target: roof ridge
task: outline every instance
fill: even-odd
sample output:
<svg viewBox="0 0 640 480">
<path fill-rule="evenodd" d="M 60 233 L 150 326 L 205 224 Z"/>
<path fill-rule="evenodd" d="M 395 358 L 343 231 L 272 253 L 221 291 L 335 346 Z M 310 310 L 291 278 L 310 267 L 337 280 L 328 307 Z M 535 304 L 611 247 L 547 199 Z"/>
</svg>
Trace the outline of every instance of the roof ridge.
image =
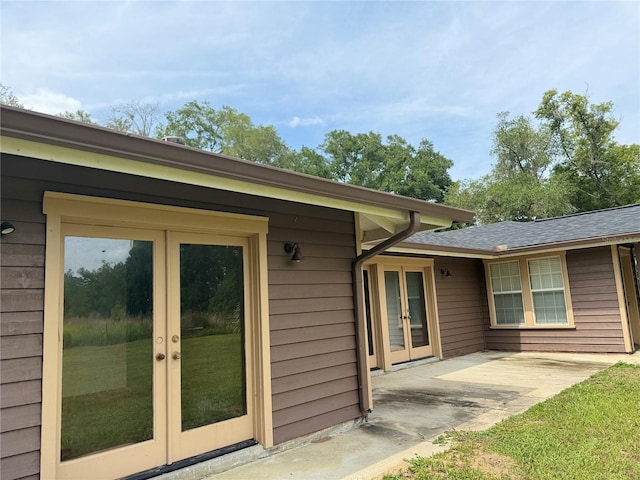
<svg viewBox="0 0 640 480">
<path fill-rule="evenodd" d="M 596 210 L 587 211 L 553 217 L 544 218 L 538 219 L 534 219 L 531 223 L 538 223 L 546 221 L 580 216 L 602 212 L 625 209 L 635 207 L 640 207 L 640 203 L 638 204 L 632 204 L 615 207 L 612 207 Z"/>
</svg>

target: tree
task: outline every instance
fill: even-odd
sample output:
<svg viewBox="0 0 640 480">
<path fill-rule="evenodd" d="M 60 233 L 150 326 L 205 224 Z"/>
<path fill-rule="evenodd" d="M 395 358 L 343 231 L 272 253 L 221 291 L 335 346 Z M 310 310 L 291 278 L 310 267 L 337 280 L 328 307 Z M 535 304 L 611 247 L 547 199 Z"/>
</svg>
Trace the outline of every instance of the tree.
<svg viewBox="0 0 640 480">
<path fill-rule="evenodd" d="M 111 107 L 111 112 L 106 122 L 105 126 L 116 130 L 149 137 L 156 129 L 161 128 L 160 124 L 160 115 L 159 104 L 156 102 L 145 102 L 137 101 L 135 102 L 118 104 Z"/>
<path fill-rule="evenodd" d="M 476 218 L 479 223 L 492 223 L 506 220 L 527 221 L 537 218 L 562 215 L 573 212 L 573 208 L 566 194 L 570 189 L 562 175 L 549 177 L 549 172 L 554 158 L 552 135 L 547 127 L 536 127 L 530 117 L 522 116 L 511 119 L 506 111 L 498 114 L 498 121 L 493 134 L 494 138 L 491 153 L 497 160 L 489 174 L 477 180 L 458 183 L 447 193 L 445 202 L 451 205 L 476 211 Z"/>
<path fill-rule="evenodd" d="M 372 132 L 353 135 L 345 130 L 334 130 L 327 134 L 323 143 L 319 148 L 325 154 L 331 173 L 331 178 L 338 181 L 426 200 L 442 201 L 444 193 L 451 183 L 448 170 L 452 165 L 451 161 L 434 150 L 430 141 L 422 140 L 417 149 L 400 136 L 394 135 L 388 136 L 384 144 L 380 134 Z"/>
<path fill-rule="evenodd" d="M 158 137 L 171 136 L 178 136 L 184 138 L 187 145 L 209 151 L 233 156 L 260 163 L 275 165 L 279 163 L 283 157 L 289 154 L 290 150 L 277 133 L 274 126 L 254 125 L 249 116 L 224 105 L 220 110 L 216 110 L 206 102 L 191 101 L 178 110 L 165 113 L 167 124 L 157 129 Z"/>
<path fill-rule="evenodd" d="M 90 113 L 80 109 L 79 109 L 74 112 L 68 111 L 63 112 L 58 114 L 59 117 L 90 124 L 96 124 L 91 118 Z"/>
<path fill-rule="evenodd" d="M 274 165 L 278 167 L 306 174 L 329 179 L 333 178 L 331 167 L 326 158 L 315 150 L 303 145 L 299 151 L 290 151 L 285 155 L 281 156 Z"/>
<path fill-rule="evenodd" d="M 534 114 L 539 123 L 535 125 L 531 117 L 520 116 L 510 120 L 507 113 L 499 113 L 491 154 L 497 159 L 490 173 L 478 180 L 469 180 L 455 184 L 446 195 L 446 204 L 476 210 L 479 223 L 488 223 L 506 220 L 527 220 L 618 206 L 640 202 L 640 145 L 619 145 L 614 141 L 613 134 L 619 123 L 611 116 L 612 102 L 591 105 L 586 96 L 565 92 L 560 95 L 553 89 L 544 94 L 541 104 Z"/>
<path fill-rule="evenodd" d="M 11 88 L 1 83 L 0 84 L 0 103 L 6 105 L 18 107 L 20 108 L 24 108 L 24 105 L 20 101 L 14 94 Z"/>
<path fill-rule="evenodd" d="M 535 114 L 552 133 L 558 158 L 554 172 L 564 176 L 575 188 L 571 201 L 578 212 L 624 205 L 640 201 L 640 159 L 637 145 L 625 146 L 616 144 L 613 134 L 619 123 L 612 115 L 613 105 L 610 101 L 597 104 L 590 103 L 587 95 L 580 95 L 567 91 L 561 94 L 554 90 L 549 90 L 544 95 L 541 103 Z"/>
</svg>

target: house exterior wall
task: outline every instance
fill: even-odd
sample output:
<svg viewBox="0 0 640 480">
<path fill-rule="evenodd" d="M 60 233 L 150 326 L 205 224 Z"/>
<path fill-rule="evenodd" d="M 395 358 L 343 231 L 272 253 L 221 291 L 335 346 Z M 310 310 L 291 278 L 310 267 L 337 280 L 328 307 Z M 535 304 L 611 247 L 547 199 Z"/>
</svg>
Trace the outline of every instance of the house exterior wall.
<svg viewBox="0 0 640 480">
<path fill-rule="evenodd" d="M 567 251 L 566 257 L 575 328 L 569 329 L 490 329 L 486 319 L 486 349 L 521 351 L 603 352 L 614 353 L 625 353 L 625 347 L 611 251 L 609 246 Z"/>
<path fill-rule="evenodd" d="M 272 389 L 274 442 L 279 443 L 359 416 L 351 264 L 355 254 L 354 220 L 352 213 L 348 212 L 114 173 L 64 165 L 21 157 L 2 155 L 1 216 L 15 225 L 17 231 L 1 239 L 0 262 L 2 268 L 0 338 L 1 386 L 0 479 L 39 478 L 45 240 L 45 217 L 42 213 L 42 198 L 45 190 L 254 215 L 269 216 L 268 253 Z M 299 242 L 305 259 L 300 264 L 291 263 L 282 246 L 287 241 Z"/>
<path fill-rule="evenodd" d="M 434 266 L 438 313 L 441 339 L 442 357 L 449 358 L 485 350 L 484 330 L 489 317 L 483 267 L 482 260 L 448 257 L 435 257 Z M 446 276 L 440 273 L 442 269 L 450 271 L 451 276 Z"/>
</svg>

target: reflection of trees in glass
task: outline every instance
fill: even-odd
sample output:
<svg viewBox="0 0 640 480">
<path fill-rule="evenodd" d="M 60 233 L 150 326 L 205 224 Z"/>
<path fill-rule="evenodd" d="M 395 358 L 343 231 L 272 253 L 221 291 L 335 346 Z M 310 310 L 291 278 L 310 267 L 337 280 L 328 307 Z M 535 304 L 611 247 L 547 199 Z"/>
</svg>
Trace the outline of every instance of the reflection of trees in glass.
<svg viewBox="0 0 640 480">
<path fill-rule="evenodd" d="M 99 268 L 92 270 L 81 268 L 75 273 L 70 270 L 65 273 L 65 300 L 64 305 L 65 317 L 99 317 L 120 320 L 123 315 L 132 316 L 145 316 L 150 314 L 152 310 L 152 243 L 145 241 L 132 241 L 132 247 L 125 262 L 111 263 L 103 263 Z"/>
<path fill-rule="evenodd" d="M 153 243 L 148 241 L 131 241 L 128 255 L 124 261 L 112 263 L 103 262 L 99 268 L 91 269 L 81 267 L 75 272 L 68 270 L 64 276 L 64 348 L 83 345 L 108 345 L 141 339 L 150 337 L 153 328 L 151 318 L 152 314 L 153 266 L 152 261 Z M 101 240 L 88 238 L 85 243 L 88 250 Z M 69 259 L 79 254 L 70 248 L 65 254 Z M 116 242 L 130 242 L 124 240 Z"/>
<path fill-rule="evenodd" d="M 242 248 L 230 246 L 182 244 L 180 248 L 181 280 L 181 304 L 183 335 L 199 334 L 199 330 L 210 330 L 202 333 L 211 333 L 210 329 L 220 329 L 220 333 L 238 331 L 242 312 L 243 287 L 242 268 Z"/>
<path fill-rule="evenodd" d="M 152 243 L 143 241 L 134 241 L 125 264 L 126 278 L 125 277 L 127 303 L 126 301 L 127 314 L 131 315 L 140 315 L 147 316 L 151 314 L 153 305 L 152 301 L 153 275 Z"/>
</svg>

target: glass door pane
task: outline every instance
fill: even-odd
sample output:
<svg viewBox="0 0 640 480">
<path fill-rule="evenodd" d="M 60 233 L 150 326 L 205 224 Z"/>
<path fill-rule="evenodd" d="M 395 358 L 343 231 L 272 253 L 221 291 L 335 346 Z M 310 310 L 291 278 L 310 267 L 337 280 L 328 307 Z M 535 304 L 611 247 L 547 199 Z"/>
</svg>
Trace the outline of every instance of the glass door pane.
<svg viewBox="0 0 640 480">
<path fill-rule="evenodd" d="M 149 440 L 154 437 L 153 424 L 153 242 L 141 240 L 66 236 L 64 243 L 64 298 L 62 372 L 61 461 L 75 459 L 89 454 Z"/>
<path fill-rule="evenodd" d="M 389 334 L 390 348 L 392 352 L 405 349 L 405 343 L 402 314 L 402 303 L 400 283 L 400 276 L 398 271 L 385 271 L 384 274 L 385 281 L 386 301 L 388 326 Z"/>
<path fill-rule="evenodd" d="M 369 281 L 369 270 L 363 270 L 363 282 L 365 306 L 365 312 L 367 324 L 368 344 L 368 350 L 369 356 L 374 356 L 374 348 L 373 325 L 372 318 L 371 301 Z"/>
<path fill-rule="evenodd" d="M 247 414 L 244 331 L 244 304 L 243 249 L 239 246 L 229 246 L 180 243 L 180 346 L 181 426 L 183 431 L 242 416 Z"/>
<path fill-rule="evenodd" d="M 427 325 L 426 303 L 425 301 L 423 275 L 422 272 L 414 271 L 408 271 L 405 276 L 406 280 L 407 298 L 411 332 L 411 344 L 412 348 L 425 346 L 429 344 Z"/>
</svg>

